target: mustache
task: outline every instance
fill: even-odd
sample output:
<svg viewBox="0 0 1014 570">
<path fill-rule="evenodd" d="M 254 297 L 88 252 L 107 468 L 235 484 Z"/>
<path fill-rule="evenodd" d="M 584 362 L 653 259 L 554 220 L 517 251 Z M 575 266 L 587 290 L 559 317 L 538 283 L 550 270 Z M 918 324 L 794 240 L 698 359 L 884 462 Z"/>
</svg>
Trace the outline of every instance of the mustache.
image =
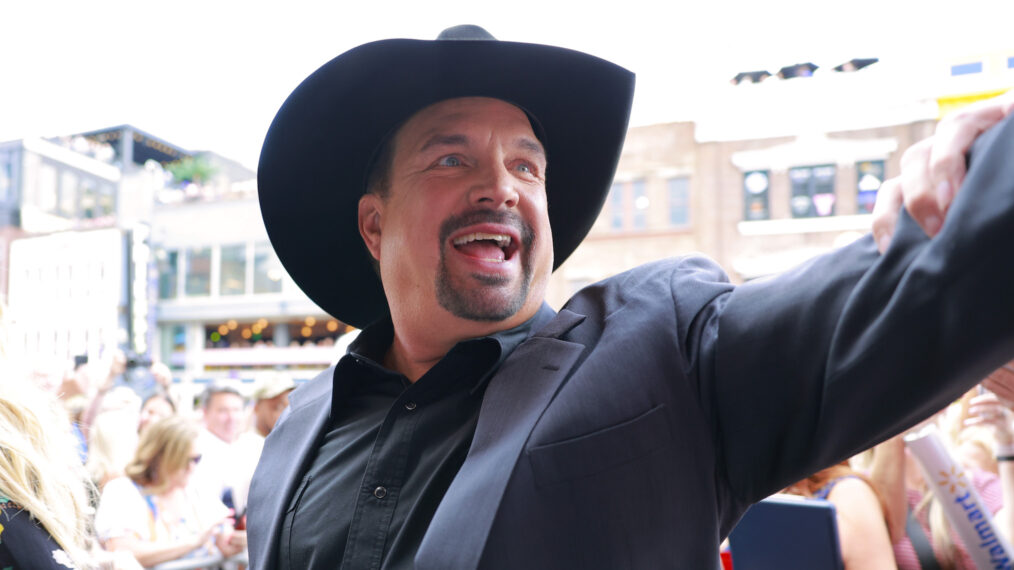
<svg viewBox="0 0 1014 570">
<path fill-rule="evenodd" d="M 440 244 L 446 243 L 451 234 L 467 226 L 482 223 L 491 223 L 508 225 L 518 230 L 521 242 L 526 249 L 530 247 L 534 239 L 534 231 L 531 225 L 521 218 L 516 212 L 499 210 L 477 209 L 458 214 L 452 215 L 443 221 L 440 227 Z"/>
</svg>

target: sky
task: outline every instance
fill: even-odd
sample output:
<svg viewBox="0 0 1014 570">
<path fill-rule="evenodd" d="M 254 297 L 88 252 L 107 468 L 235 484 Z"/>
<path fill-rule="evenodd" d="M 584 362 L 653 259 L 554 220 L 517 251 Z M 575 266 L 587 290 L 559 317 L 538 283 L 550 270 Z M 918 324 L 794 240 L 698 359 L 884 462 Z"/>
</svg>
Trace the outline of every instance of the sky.
<svg viewBox="0 0 1014 570">
<path fill-rule="evenodd" d="M 855 57 L 877 57 L 883 60 L 925 60 L 1014 48 L 1014 0 L 856 0 L 845 2 L 786 0 L 555 1 L 465 2 L 387 0 L 259 2 L 255 0 L 93 1 L 0 0 L 0 141 L 37 136 L 57 136 L 129 124 L 188 150 L 211 150 L 255 168 L 262 140 L 278 107 L 301 80 L 331 58 L 362 43 L 389 38 L 434 39 L 445 27 L 465 23 L 480 24 L 499 39 L 557 45 L 584 51 L 627 67 L 638 75 L 631 125 L 691 119 L 738 71 L 765 69 L 773 72 L 785 65 L 807 61 L 830 67 Z"/>
</svg>

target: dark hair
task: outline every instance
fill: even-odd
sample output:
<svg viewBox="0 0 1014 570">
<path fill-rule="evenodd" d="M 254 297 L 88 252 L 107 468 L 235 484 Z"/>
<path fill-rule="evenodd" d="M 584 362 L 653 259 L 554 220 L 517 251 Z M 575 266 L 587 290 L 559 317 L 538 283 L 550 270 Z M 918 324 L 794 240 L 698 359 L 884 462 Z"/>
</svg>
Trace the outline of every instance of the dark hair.
<svg viewBox="0 0 1014 570">
<path fill-rule="evenodd" d="M 174 413 L 176 412 L 176 406 L 172 399 L 169 395 L 167 391 L 160 387 L 158 387 L 149 392 L 145 398 L 143 399 L 141 407 L 143 408 L 146 403 L 151 400 L 156 398 L 160 398 L 166 401 L 170 406 Z"/>
<path fill-rule="evenodd" d="M 395 139 L 403 123 L 399 123 L 382 141 L 375 151 L 367 171 L 365 193 L 373 193 L 382 198 L 387 198 L 390 187 L 390 172 L 393 164 Z"/>
</svg>

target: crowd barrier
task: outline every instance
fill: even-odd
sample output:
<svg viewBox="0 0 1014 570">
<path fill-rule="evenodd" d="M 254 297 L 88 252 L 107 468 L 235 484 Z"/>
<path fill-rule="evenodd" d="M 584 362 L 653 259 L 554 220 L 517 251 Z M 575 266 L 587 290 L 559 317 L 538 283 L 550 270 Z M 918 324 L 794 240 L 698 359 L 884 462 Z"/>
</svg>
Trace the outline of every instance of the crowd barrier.
<svg viewBox="0 0 1014 570">
<path fill-rule="evenodd" d="M 248 565 L 248 558 L 246 551 L 228 558 L 224 558 L 221 554 L 210 556 L 191 558 L 167 562 L 152 567 L 148 570 L 194 570 L 202 568 L 221 570 L 237 570 Z"/>
</svg>

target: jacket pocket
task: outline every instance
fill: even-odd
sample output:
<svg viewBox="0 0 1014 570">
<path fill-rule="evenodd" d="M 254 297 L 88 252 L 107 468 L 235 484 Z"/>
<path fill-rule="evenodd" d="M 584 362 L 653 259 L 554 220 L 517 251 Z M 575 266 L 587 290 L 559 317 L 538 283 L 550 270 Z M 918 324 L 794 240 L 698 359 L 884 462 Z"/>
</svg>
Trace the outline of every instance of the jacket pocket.
<svg viewBox="0 0 1014 570">
<path fill-rule="evenodd" d="M 593 475 L 633 461 L 671 443 L 671 434 L 664 403 L 659 405 L 627 421 L 586 434 L 565 440 L 537 446 L 528 450 L 528 455 L 538 486 L 549 485 L 566 480 Z"/>
<path fill-rule="evenodd" d="M 292 529 L 297 510 L 302 500 L 304 494 L 309 484 L 313 480 L 313 475 L 307 474 L 301 482 L 294 495 L 293 499 L 290 503 L 284 516 L 282 532 L 279 543 L 279 559 L 288 562 L 291 568 L 306 567 L 301 564 L 295 564 L 293 557 L 291 546 L 292 534 Z M 272 561 L 267 566 L 273 566 L 276 561 Z"/>
</svg>

